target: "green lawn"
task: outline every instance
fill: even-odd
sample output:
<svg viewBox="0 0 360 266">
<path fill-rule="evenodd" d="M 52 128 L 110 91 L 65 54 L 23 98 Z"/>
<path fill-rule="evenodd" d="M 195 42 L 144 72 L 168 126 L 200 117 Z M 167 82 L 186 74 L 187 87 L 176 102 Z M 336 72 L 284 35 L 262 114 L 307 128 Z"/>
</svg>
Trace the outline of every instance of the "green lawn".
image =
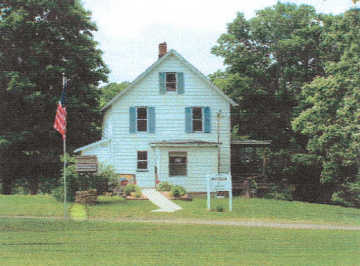
<svg viewBox="0 0 360 266">
<path fill-rule="evenodd" d="M 200 225 L 184 225 L 129 223 L 93 222 L 76 222 L 57 220 L 16 219 L 0 218 L 0 265 L 328 265 L 357 265 L 360 260 L 360 231 L 297 230 Z"/>
<path fill-rule="evenodd" d="M 63 203 L 56 201 L 52 196 L 48 195 L 35 195 L 37 196 L 29 195 L 0 195 L 0 216 L 14 215 L 19 216 L 44 216 L 49 217 L 54 216 L 58 216 L 60 217 L 64 215 Z"/>
<path fill-rule="evenodd" d="M 192 202 L 176 201 L 179 205 L 183 206 L 183 210 L 173 213 L 154 213 L 150 211 L 158 208 L 150 202 L 142 200 L 125 200 L 119 197 L 99 197 L 99 202 L 97 205 L 88 207 L 88 216 L 91 218 L 103 218 L 107 219 L 128 218 L 156 219 L 160 218 L 173 219 L 196 219 L 219 220 L 253 220 L 304 223 L 334 224 L 353 225 L 360 225 L 360 209 L 350 208 L 320 204 L 314 204 L 299 202 L 293 202 L 262 199 L 254 199 L 234 198 L 233 205 L 233 212 L 228 212 L 220 213 L 207 211 L 206 206 L 206 199 L 201 199 L 195 198 Z M 0 216 L 9 216 L 13 215 L 22 216 L 63 216 L 63 204 L 54 200 L 51 196 L 41 195 L 34 196 L 18 195 L 12 195 L 8 196 L 0 195 Z M 222 205 L 227 208 L 228 199 L 217 199 L 216 205 Z"/>
<path fill-rule="evenodd" d="M 228 212 L 228 199 L 216 199 L 216 205 L 221 205 L 226 207 L 226 211 L 222 213 L 216 212 L 209 212 L 206 207 L 207 206 L 206 199 L 195 198 L 192 202 L 184 201 L 176 201 L 176 203 L 183 207 L 183 210 L 172 213 L 152 213 L 151 210 L 158 208 L 148 201 L 127 201 L 117 197 L 100 197 L 98 205 L 89 207 L 89 217 L 94 218 L 106 217 L 107 218 L 158 218 L 175 219 L 179 218 L 221 220 L 256 220 L 285 222 L 308 223 L 331 224 L 360 225 L 360 209 L 350 208 L 320 204 L 315 204 L 264 199 L 248 199 L 236 197 L 233 201 L 233 212 Z"/>
</svg>

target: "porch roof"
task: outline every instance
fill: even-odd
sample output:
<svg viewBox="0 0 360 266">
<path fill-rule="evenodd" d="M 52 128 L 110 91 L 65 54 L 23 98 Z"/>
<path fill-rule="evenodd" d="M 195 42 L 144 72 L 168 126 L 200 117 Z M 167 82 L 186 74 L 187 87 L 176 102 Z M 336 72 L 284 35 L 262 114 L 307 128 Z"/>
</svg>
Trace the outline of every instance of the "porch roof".
<svg viewBox="0 0 360 266">
<path fill-rule="evenodd" d="M 231 140 L 231 144 L 234 145 L 249 145 L 258 146 L 269 145 L 273 142 L 270 140 Z"/>
<path fill-rule="evenodd" d="M 150 146 L 153 147 L 216 147 L 220 145 L 221 143 L 207 141 L 197 140 L 165 140 L 161 141 L 155 142 L 150 143 Z"/>
</svg>

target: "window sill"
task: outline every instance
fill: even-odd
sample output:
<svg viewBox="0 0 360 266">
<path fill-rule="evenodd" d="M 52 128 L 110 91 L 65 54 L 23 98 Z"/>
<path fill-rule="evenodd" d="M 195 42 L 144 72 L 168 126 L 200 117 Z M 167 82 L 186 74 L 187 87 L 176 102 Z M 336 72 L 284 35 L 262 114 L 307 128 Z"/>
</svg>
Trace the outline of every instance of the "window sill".
<svg viewBox="0 0 360 266">
<path fill-rule="evenodd" d="M 149 172 L 149 169 L 137 169 L 136 172 Z"/>
<path fill-rule="evenodd" d="M 169 176 L 169 178 L 186 178 L 189 176 L 180 175 L 176 175 L 178 176 Z"/>
</svg>

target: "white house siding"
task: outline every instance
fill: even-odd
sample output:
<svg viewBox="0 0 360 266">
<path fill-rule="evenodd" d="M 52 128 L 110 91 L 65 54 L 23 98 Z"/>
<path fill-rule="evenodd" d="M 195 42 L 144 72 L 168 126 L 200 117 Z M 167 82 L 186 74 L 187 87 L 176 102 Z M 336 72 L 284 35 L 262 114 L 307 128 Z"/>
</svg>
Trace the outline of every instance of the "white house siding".
<svg viewBox="0 0 360 266">
<path fill-rule="evenodd" d="M 106 164 L 104 165 L 108 165 L 110 164 L 110 160 L 109 160 L 111 156 L 110 157 L 109 146 L 110 146 L 109 142 L 101 144 L 100 144 L 86 149 L 81 152 L 82 155 L 96 155 L 99 163 Z"/>
<path fill-rule="evenodd" d="M 230 169 L 230 103 L 222 96 L 213 89 L 175 56 L 171 55 L 156 67 L 130 90 L 119 98 L 106 112 L 104 116 L 104 137 L 111 135 L 111 143 L 109 149 L 111 153 L 107 160 L 114 166 L 116 172 L 126 174 L 135 174 L 139 185 L 145 187 L 154 185 L 154 150 L 148 145 L 152 142 L 167 140 L 184 140 L 188 139 L 217 142 L 217 112 L 221 109 L 222 115 L 220 126 L 221 158 L 221 166 L 220 171 L 228 173 Z M 205 191 L 202 184 L 198 182 L 210 169 L 217 172 L 217 148 L 189 148 L 188 160 L 191 176 L 183 180 L 172 178 L 173 183 L 187 182 L 186 187 L 193 191 Z M 140 106 L 155 107 L 156 126 L 155 133 L 143 133 L 129 134 L 129 110 L 130 106 Z M 185 107 L 193 107 L 195 106 L 204 107 L 209 105 L 211 114 L 211 133 L 185 133 Z M 159 72 L 184 72 L 185 94 L 179 95 L 175 92 L 168 92 L 162 96 L 159 91 Z M 148 151 L 148 172 L 137 172 L 137 151 Z M 165 170 L 161 166 L 160 180 L 168 178 Z M 198 167 L 193 167 L 195 162 Z M 201 156 L 201 160 L 197 155 Z"/>
<path fill-rule="evenodd" d="M 160 149 L 160 156 L 159 161 L 160 163 L 158 167 L 160 181 L 166 181 L 170 183 L 183 186 L 188 192 L 199 192 L 206 191 L 206 174 L 217 173 L 217 147 L 172 147 L 162 147 L 160 148 L 154 148 L 156 149 Z M 169 176 L 169 153 L 174 151 L 187 152 L 187 176 Z"/>
</svg>

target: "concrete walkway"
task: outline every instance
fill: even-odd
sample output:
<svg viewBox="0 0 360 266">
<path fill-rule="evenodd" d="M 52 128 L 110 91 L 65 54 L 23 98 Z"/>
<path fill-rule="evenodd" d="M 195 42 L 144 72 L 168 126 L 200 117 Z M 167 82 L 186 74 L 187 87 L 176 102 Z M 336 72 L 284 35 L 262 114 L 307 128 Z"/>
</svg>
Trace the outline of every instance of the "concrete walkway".
<svg viewBox="0 0 360 266">
<path fill-rule="evenodd" d="M 174 212 L 178 210 L 181 210 L 182 208 L 168 199 L 163 195 L 159 192 L 154 189 L 142 189 L 142 193 L 154 204 L 158 206 L 161 209 L 155 210 L 152 211 L 155 212 Z"/>
</svg>

